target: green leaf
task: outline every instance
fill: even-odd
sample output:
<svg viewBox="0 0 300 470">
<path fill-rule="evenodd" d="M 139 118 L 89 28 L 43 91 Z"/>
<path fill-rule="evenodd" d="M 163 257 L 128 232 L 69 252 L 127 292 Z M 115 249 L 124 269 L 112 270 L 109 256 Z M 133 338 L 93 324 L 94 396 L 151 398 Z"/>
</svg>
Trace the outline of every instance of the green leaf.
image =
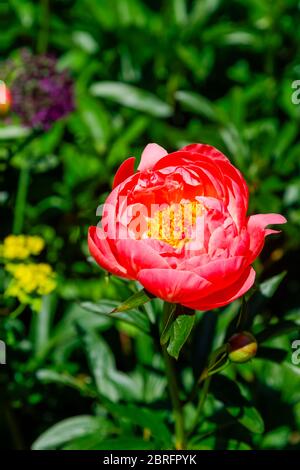
<svg viewBox="0 0 300 470">
<path fill-rule="evenodd" d="M 111 313 L 115 313 L 122 312 L 138 307 L 151 300 L 151 298 L 147 292 L 143 289 L 134 294 L 124 302 L 113 310 Z"/>
<path fill-rule="evenodd" d="M 101 417 L 97 417 L 86 415 L 81 415 L 66 419 L 56 424 L 42 434 L 32 445 L 32 450 L 40 450 L 57 449 L 68 442 L 80 437 L 97 432 L 99 437 L 104 434 L 103 420 Z"/>
<path fill-rule="evenodd" d="M 98 392 L 100 395 L 106 397 L 115 402 L 121 399 L 140 399 L 140 391 L 137 382 L 129 375 L 117 370 L 116 367 L 114 356 L 107 344 L 101 336 L 97 335 L 94 331 L 90 331 L 85 328 L 83 323 L 77 320 L 76 324 L 78 332 L 85 348 L 90 369 L 93 375 Z"/>
<path fill-rule="evenodd" d="M 101 448 L 103 436 L 99 435 L 98 431 L 96 433 L 83 436 L 73 440 L 62 447 L 62 450 L 99 450 L 99 448 Z"/>
<path fill-rule="evenodd" d="M 37 379 L 41 382 L 46 384 L 50 383 L 54 383 L 59 384 L 73 388 L 77 390 L 87 396 L 97 397 L 97 395 L 93 389 L 91 388 L 80 378 L 73 377 L 72 375 L 65 373 L 60 373 L 54 370 L 48 369 L 39 369 L 36 373 Z"/>
<path fill-rule="evenodd" d="M 102 81 L 102 82 L 94 83 L 91 88 L 91 93 L 95 96 L 109 99 L 117 103 L 148 114 L 158 117 L 167 117 L 171 115 L 172 111 L 171 107 L 147 91 L 119 82 Z"/>
<path fill-rule="evenodd" d="M 300 325 L 295 323 L 291 321 L 285 320 L 287 321 L 281 321 L 276 324 L 272 325 L 270 325 L 264 330 L 256 334 L 255 333 L 256 340 L 257 338 L 258 343 L 261 343 L 273 338 L 287 334 L 294 331 L 300 330 Z"/>
<path fill-rule="evenodd" d="M 254 406 L 252 405 L 250 401 L 245 398 L 240 389 L 239 385 L 223 375 L 217 375 L 212 382 L 210 389 L 216 399 L 224 403 L 226 411 L 238 421 L 242 425 L 252 432 L 261 434 L 264 430 L 264 424 L 261 416 Z"/>
<path fill-rule="evenodd" d="M 144 115 L 138 114 L 132 121 L 126 125 L 126 128 L 121 131 L 119 135 L 114 141 L 112 145 L 108 156 L 106 160 L 106 164 L 110 167 L 116 166 L 124 161 L 124 155 L 128 154 L 135 142 L 140 139 L 151 122 L 149 117 Z"/>
<path fill-rule="evenodd" d="M 12 139 L 16 139 L 26 137 L 31 133 L 30 129 L 26 128 L 27 127 L 16 126 L 10 125 L 12 126 L 8 126 L 0 127 L 0 140 Z"/>
<path fill-rule="evenodd" d="M 98 42 L 97 42 L 91 34 L 86 31 L 74 31 L 72 35 L 73 42 L 84 51 L 90 54 L 96 53 L 99 48 Z"/>
<path fill-rule="evenodd" d="M 103 106 L 99 105 L 96 99 L 89 97 L 81 98 L 79 110 L 81 119 L 92 138 L 95 144 L 96 149 L 100 152 L 105 151 L 107 143 L 111 130 L 111 126 L 110 117 Z"/>
<path fill-rule="evenodd" d="M 222 121 L 222 116 L 213 104 L 208 100 L 202 96 L 194 92 L 184 91 L 177 91 L 175 94 L 175 98 L 181 103 L 189 110 L 194 112 L 210 120 L 215 121 Z"/>
<path fill-rule="evenodd" d="M 211 449 L 218 450 L 251 450 L 251 447 L 247 443 L 239 441 L 235 439 L 227 439 L 218 435 L 216 436 L 210 436 L 200 440 L 201 441 L 189 444 L 188 449 L 191 450 L 213 450 Z"/>
<path fill-rule="evenodd" d="M 48 342 L 50 337 L 51 325 L 56 305 L 56 296 L 52 294 L 53 295 L 44 296 L 42 299 L 42 303 L 41 310 L 38 315 L 33 316 L 32 321 L 32 329 L 34 334 L 34 338 L 33 338 L 35 354 L 37 355 L 43 350 L 44 346 Z"/>
<path fill-rule="evenodd" d="M 170 445 L 172 441 L 172 435 L 164 422 L 164 413 L 158 411 L 152 410 L 131 404 L 124 405 L 108 402 L 105 405 L 107 409 L 119 419 L 121 418 L 127 420 L 131 423 L 139 426 L 143 429 L 149 429 L 151 432 L 155 440 L 159 442 L 162 442 L 166 445 Z"/>
<path fill-rule="evenodd" d="M 240 424 L 241 424 L 253 433 L 262 434 L 264 431 L 264 424 L 261 416 L 257 409 L 252 406 L 245 406 L 242 408 L 238 406 L 228 406 L 226 409 L 229 414 L 238 420 Z"/>
<path fill-rule="evenodd" d="M 228 345 L 224 344 L 213 352 L 210 357 L 209 364 L 207 370 L 207 375 L 210 376 L 215 374 L 219 372 L 228 366 L 230 362 L 228 358 Z"/>
<path fill-rule="evenodd" d="M 168 343 L 167 350 L 170 355 L 176 359 L 178 359 L 181 350 L 184 344 L 188 338 L 192 330 L 195 320 L 195 315 L 187 315 L 181 314 L 175 319 L 168 330 L 163 337 L 164 344 Z"/>
<path fill-rule="evenodd" d="M 259 287 L 260 292 L 267 298 L 271 298 L 274 294 L 277 289 L 286 275 L 288 273 L 285 271 L 261 283 Z"/>
<path fill-rule="evenodd" d="M 261 441 L 260 448 L 262 449 L 279 450 L 283 449 L 289 444 L 291 432 L 290 428 L 287 426 L 281 426 L 271 430 L 263 436 L 262 443 Z"/>
<path fill-rule="evenodd" d="M 97 436 L 93 435 L 73 442 L 69 445 L 63 448 L 66 450 L 108 450 L 112 451 L 117 450 L 153 450 L 154 443 L 151 441 L 148 442 L 138 438 L 132 437 L 121 437 L 103 440 L 101 443 L 99 437 L 97 442 Z"/>
<path fill-rule="evenodd" d="M 83 302 L 79 305 L 84 309 L 94 313 L 106 316 L 108 318 L 122 321 L 127 323 L 136 327 L 145 333 L 149 333 L 150 329 L 149 318 L 145 313 L 140 311 L 132 306 L 129 310 L 117 310 L 120 305 L 116 302 L 112 302 L 102 301 L 98 303 L 88 302 Z M 139 305 L 141 305 L 150 299 L 146 300 Z M 125 301 L 121 306 L 127 303 Z M 142 296 L 140 294 L 140 302 Z"/>
<path fill-rule="evenodd" d="M 264 347 L 260 346 L 257 351 L 256 358 L 259 358 L 272 361 L 278 363 L 279 363 L 283 362 L 286 358 L 288 354 L 288 352 L 283 349 L 278 348 Z"/>
<path fill-rule="evenodd" d="M 167 302 L 165 302 L 163 308 L 164 312 L 163 313 L 166 320 L 163 330 L 161 334 L 160 341 L 161 344 L 164 345 L 167 343 L 170 338 L 171 334 L 171 329 L 173 325 L 173 322 L 175 318 L 176 314 L 176 304 L 172 304 Z"/>
</svg>

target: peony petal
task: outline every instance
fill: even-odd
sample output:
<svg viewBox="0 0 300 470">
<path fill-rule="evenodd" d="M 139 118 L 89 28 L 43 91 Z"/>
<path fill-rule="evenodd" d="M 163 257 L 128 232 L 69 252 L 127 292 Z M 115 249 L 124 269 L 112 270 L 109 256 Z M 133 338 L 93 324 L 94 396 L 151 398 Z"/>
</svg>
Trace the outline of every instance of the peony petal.
<svg viewBox="0 0 300 470">
<path fill-rule="evenodd" d="M 201 310 L 209 310 L 227 305 L 228 304 L 245 294 L 252 286 L 254 282 L 256 274 L 253 268 L 249 266 L 235 283 L 225 289 L 205 297 L 201 297 L 196 301 L 187 302 L 183 302 L 182 304 L 192 309 Z"/>
<path fill-rule="evenodd" d="M 113 189 L 129 177 L 133 175 L 134 173 L 135 158 L 134 157 L 130 157 L 123 162 L 118 169 L 115 175 L 113 183 Z"/>
<path fill-rule="evenodd" d="M 185 259 L 178 265 L 179 269 L 194 271 L 195 269 L 207 264 L 211 261 L 211 259 L 208 254 L 205 253 Z"/>
<path fill-rule="evenodd" d="M 236 257 L 221 259 L 214 260 L 207 264 L 199 267 L 194 270 L 194 272 L 207 280 L 212 283 L 213 283 L 216 289 L 222 289 L 235 282 L 240 276 L 241 272 L 243 272 L 246 261 L 246 258 L 243 256 L 236 256 Z"/>
<path fill-rule="evenodd" d="M 285 217 L 280 214 L 272 213 L 268 213 L 270 214 L 257 214 L 249 217 L 248 222 L 248 228 L 250 232 L 253 227 L 258 227 L 262 229 L 263 229 L 267 226 L 272 224 L 282 224 L 287 223 L 287 221 Z"/>
<path fill-rule="evenodd" d="M 249 259 L 250 264 L 260 253 L 263 248 L 264 244 L 264 238 L 268 235 L 275 232 L 270 229 L 265 229 L 266 226 L 272 224 L 282 224 L 288 222 L 282 215 L 278 214 L 257 214 L 249 217 L 248 219 L 247 230 L 249 234 L 250 238 L 250 245 L 249 250 L 250 254 Z"/>
<path fill-rule="evenodd" d="M 109 244 L 102 229 L 98 227 L 90 226 L 88 234 L 88 244 L 89 250 L 92 256 L 101 267 L 106 270 L 116 275 L 121 277 L 130 278 L 125 268 L 119 264 L 112 252 Z"/>
<path fill-rule="evenodd" d="M 205 290 L 210 288 L 211 284 L 207 281 L 194 273 L 186 271 L 167 269 L 145 269 L 139 272 L 137 280 L 150 292 L 154 295 L 166 301 L 177 303 L 183 303 L 187 298 L 192 301 L 201 292 L 205 293 Z"/>
<path fill-rule="evenodd" d="M 168 154 L 166 150 L 162 147 L 160 145 L 153 143 L 149 143 L 145 148 L 142 154 L 140 163 L 138 167 L 138 171 L 142 171 L 151 170 L 154 166 L 160 159 Z"/>
<path fill-rule="evenodd" d="M 207 157 L 211 159 L 217 159 L 225 161 L 229 161 L 227 157 L 224 154 L 214 147 L 210 145 L 206 144 L 197 143 L 195 144 L 190 144 L 186 146 L 181 149 L 183 151 L 191 152 L 195 152 Z"/>
<path fill-rule="evenodd" d="M 225 250 L 229 249 L 230 245 L 230 241 L 228 237 L 228 231 L 221 225 L 213 232 L 209 240 L 208 249 L 208 253 L 211 258 L 215 258 L 220 249 Z"/>
<path fill-rule="evenodd" d="M 132 277 L 136 278 L 139 272 L 143 269 L 161 268 L 162 269 L 170 269 L 170 266 L 166 260 L 166 258 L 164 258 L 147 243 L 147 240 L 142 240 L 127 239 L 123 240 L 116 240 L 116 250 L 118 254 L 118 258 L 122 259 L 122 263 Z"/>
</svg>

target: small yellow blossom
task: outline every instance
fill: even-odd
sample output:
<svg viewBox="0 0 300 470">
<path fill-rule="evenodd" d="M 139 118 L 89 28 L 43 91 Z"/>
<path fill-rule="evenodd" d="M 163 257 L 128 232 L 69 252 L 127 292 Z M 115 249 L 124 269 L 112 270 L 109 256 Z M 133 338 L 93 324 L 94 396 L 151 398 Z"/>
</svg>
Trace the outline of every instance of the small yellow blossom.
<svg viewBox="0 0 300 470">
<path fill-rule="evenodd" d="M 53 271 L 50 265 L 43 263 L 36 264 L 32 263 L 24 264 L 26 263 L 20 263 L 16 264 L 10 263 L 5 266 L 6 271 L 12 275 L 12 278 L 5 292 L 6 296 L 17 298 L 21 303 L 27 304 L 26 303 L 30 304 L 34 309 L 38 310 L 40 303 L 36 297 L 50 294 L 56 287 L 55 273 Z"/>
<path fill-rule="evenodd" d="M 37 236 L 14 235 L 10 235 L 5 238 L 3 243 L 0 247 L 0 256 L 6 259 L 10 260 L 17 259 L 24 260 L 31 255 L 38 255 L 43 249 L 45 245 L 44 241 L 41 237 Z"/>
</svg>

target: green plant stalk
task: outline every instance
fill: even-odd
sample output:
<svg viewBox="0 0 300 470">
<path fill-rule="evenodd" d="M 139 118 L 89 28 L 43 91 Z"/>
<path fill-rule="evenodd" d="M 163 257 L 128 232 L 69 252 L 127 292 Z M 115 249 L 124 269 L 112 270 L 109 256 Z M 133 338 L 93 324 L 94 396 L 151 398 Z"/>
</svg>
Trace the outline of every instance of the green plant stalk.
<svg viewBox="0 0 300 470">
<path fill-rule="evenodd" d="M 17 235 L 21 233 L 23 229 L 27 197 L 30 179 L 30 169 L 28 165 L 26 165 L 21 168 L 19 177 L 17 193 L 16 200 L 14 216 L 13 221 L 13 233 Z"/>
<path fill-rule="evenodd" d="M 176 450 L 182 450 L 186 448 L 186 439 L 184 425 L 184 419 L 183 410 L 180 398 L 177 380 L 176 377 L 176 372 L 174 366 L 174 362 L 168 353 L 165 345 L 162 345 L 163 356 L 165 364 L 167 378 L 169 391 L 172 403 L 174 419 L 175 423 L 175 444 Z M 165 326 L 168 321 L 168 317 L 166 318 L 168 312 L 168 308 L 164 308 L 163 329 L 164 331 Z"/>
<path fill-rule="evenodd" d="M 38 36 L 37 45 L 37 50 L 38 54 L 44 54 L 47 52 L 48 46 L 49 35 L 50 15 L 50 10 L 49 6 L 50 0 L 40 0 L 40 11 L 41 9 L 40 18 L 40 28 Z"/>
<path fill-rule="evenodd" d="M 26 306 L 27 305 L 22 304 L 18 304 L 20 305 L 10 314 L 10 318 L 16 319 L 14 318 L 16 318 L 20 315 L 21 315 L 24 310 L 25 310 Z"/>
<path fill-rule="evenodd" d="M 203 383 L 203 387 L 202 387 L 199 399 L 198 405 L 196 411 L 195 418 L 193 422 L 192 426 L 189 432 L 189 435 L 192 435 L 198 424 L 200 420 L 208 393 L 210 384 L 212 378 L 213 377 L 210 376 L 206 377 Z"/>
</svg>

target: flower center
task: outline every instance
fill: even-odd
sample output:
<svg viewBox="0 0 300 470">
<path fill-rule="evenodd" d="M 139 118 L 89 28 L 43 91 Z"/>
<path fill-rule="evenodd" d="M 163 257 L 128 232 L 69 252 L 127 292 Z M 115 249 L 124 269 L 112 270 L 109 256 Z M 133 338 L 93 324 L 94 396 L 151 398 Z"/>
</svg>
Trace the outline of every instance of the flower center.
<svg viewBox="0 0 300 470">
<path fill-rule="evenodd" d="M 174 203 L 170 205 L 166 205 L 161 209 L 157 210 L 152 217 L 147 220 L 147 236 L 150 238 L 162 241 L 177 249 L 181 247 L 195 237 L 197 220 L 203 213 L 203 205 L 198 202 L 194 201 L 192 202 L 186 202 Z"/>
</svg>

